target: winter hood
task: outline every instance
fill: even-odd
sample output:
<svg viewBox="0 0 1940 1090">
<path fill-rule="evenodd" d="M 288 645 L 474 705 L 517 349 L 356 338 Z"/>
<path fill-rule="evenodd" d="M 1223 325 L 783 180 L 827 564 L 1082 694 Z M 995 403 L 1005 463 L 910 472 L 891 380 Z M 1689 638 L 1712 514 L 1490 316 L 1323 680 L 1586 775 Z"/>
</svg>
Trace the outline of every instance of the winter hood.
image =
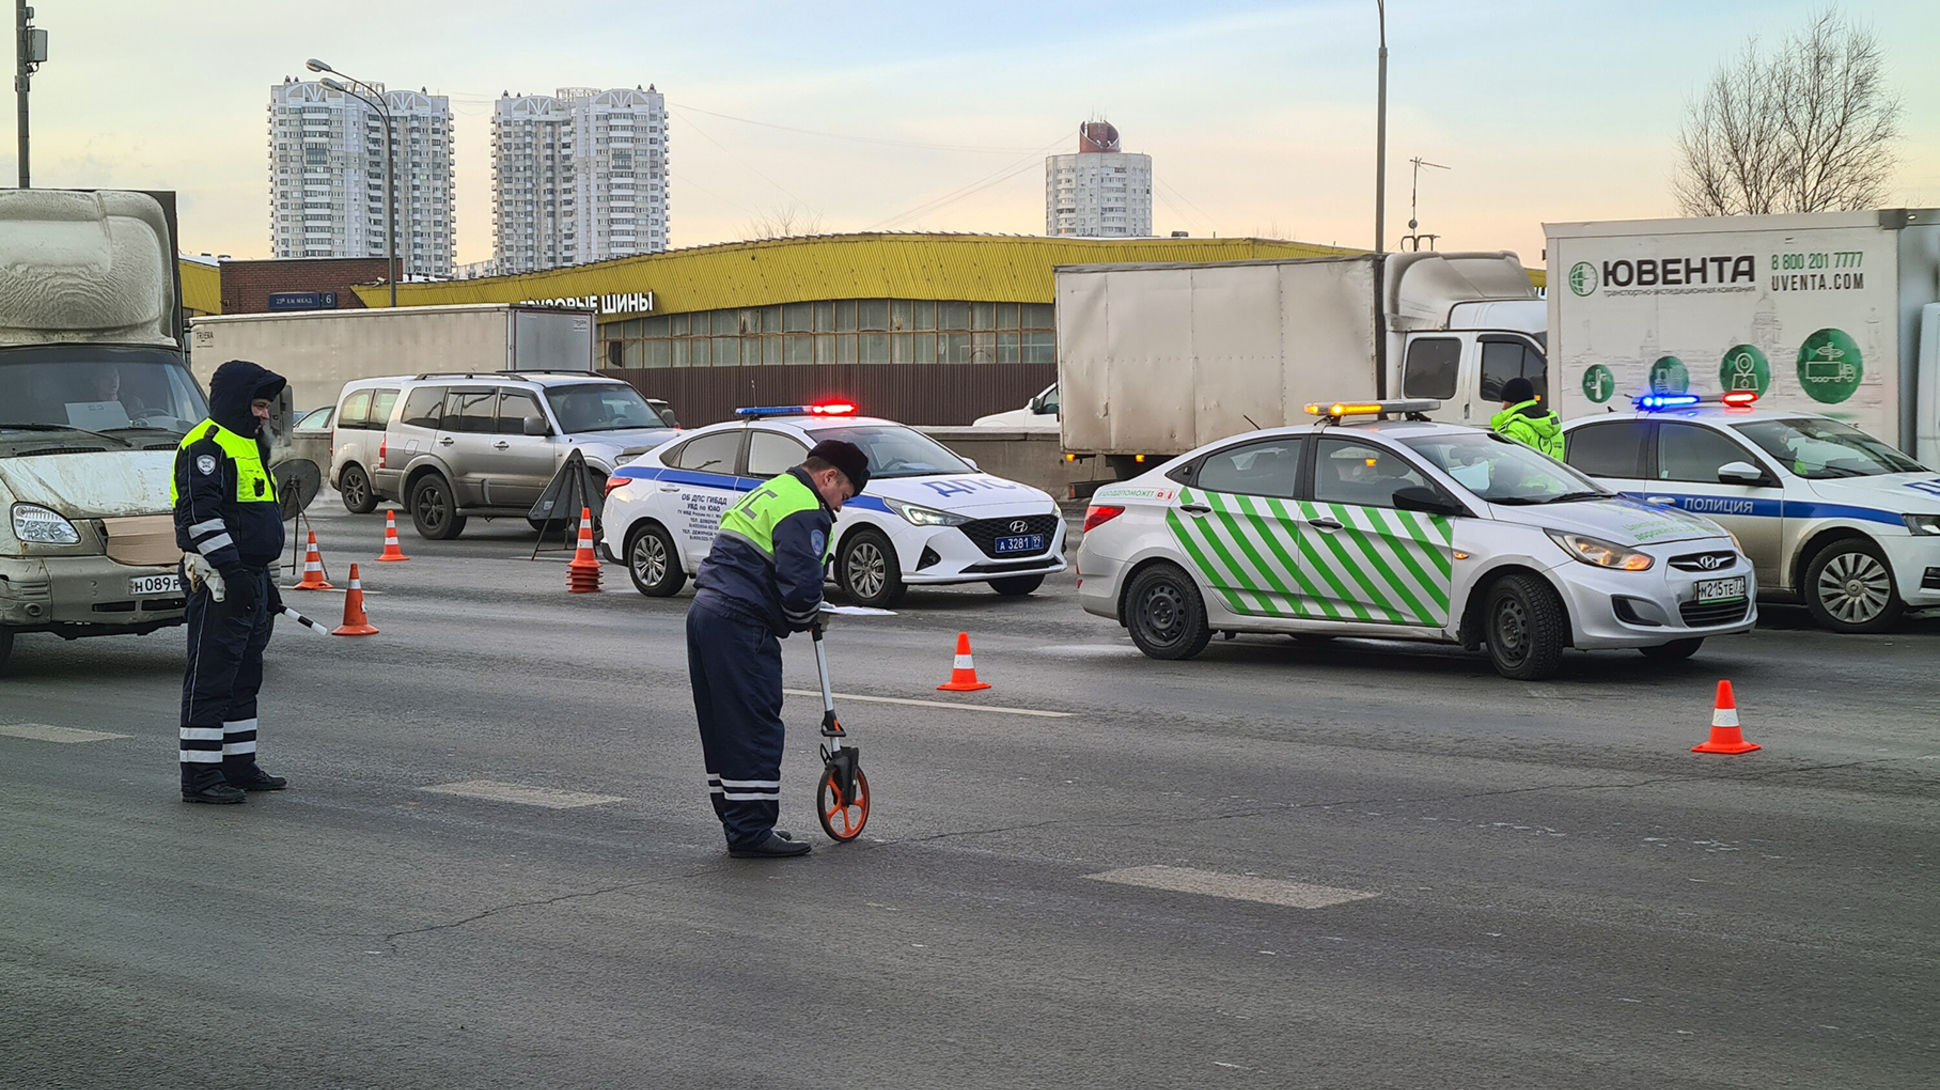
<svg viewBox="0 0 1940 1090">
<path fill-rule="evenodd" d="M 210 418 L 226 429 L 246 437 L 256 437 L 259 433 L 259 423 L 250 410 L 251 401 L 259 398 L 276 399 L 287 384 L 285 379 L 253 362 L 242 360 L 231 360 L 218 367 L 211 379 L 209 388 Z"/>
</svg>

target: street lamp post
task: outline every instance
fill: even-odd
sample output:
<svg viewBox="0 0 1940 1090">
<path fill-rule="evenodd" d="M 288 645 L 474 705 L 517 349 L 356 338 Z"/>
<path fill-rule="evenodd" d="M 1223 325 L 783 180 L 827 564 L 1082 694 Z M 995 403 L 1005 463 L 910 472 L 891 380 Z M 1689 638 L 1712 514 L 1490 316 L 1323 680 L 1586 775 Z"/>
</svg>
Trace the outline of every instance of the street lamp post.
<svg viewBox="0 0 1940 1090">
<path fill-rule="evenodd" d="M 1379 30 L 1377 124 L 1377 149 L 1375 231 L 1375 253 L 1385 252 L 1385 145 L 1387 50 L 1385 39 L 1385 23 L 1384 0 L 1376 0 Z"/>
<path fill-rule="evenodd" d="M 343 81 L 326 77 L 318 81 L 326 88 L 356 97 L 377 111 L 383 122 L 385 138 L 384 154 L 385 170 L 385 211 L 387 274 L 391 307 L 397 307 L 397 291 L 398 271 L 396 247 L 395 172 L 393 161 L 393 120 L 380 92 L 367 83 L 342 73 L 319 59 L 310 58 L 305 65 L 312 72 L 336 74 L 343 77 Z M 362 88 L 368 95 L 361 93 L 350 85 Z"/>
</svg>

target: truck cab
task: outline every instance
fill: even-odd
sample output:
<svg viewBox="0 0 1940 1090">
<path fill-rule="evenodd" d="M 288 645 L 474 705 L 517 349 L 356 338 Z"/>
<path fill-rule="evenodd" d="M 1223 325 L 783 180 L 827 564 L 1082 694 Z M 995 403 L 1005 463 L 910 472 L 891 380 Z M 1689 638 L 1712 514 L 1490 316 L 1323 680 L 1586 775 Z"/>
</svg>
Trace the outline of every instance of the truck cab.
<svg viewBox="0 0 1940 1090">
<path fill-rule="evenodd" d="M 0 191 L 0 298 L 8 302 L 0 317 L 0 510 L 0 673 L 20 633 L 50 633 L 64 637 L 148 633 L 183 621 L 184 608 L 168 483 L 179 441 L 208 411 L 180 349 L 172 235 L 161 204 L 142 192 Z"/>
</svg>

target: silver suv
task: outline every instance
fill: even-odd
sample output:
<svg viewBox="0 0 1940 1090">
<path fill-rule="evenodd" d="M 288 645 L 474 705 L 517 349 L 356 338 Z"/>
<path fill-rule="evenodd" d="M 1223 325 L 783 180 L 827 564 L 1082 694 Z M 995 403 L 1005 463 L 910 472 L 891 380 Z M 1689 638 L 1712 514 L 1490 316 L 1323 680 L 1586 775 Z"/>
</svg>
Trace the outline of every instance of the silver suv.
<svg viewBox="0 0 1940 1090">
<path fill-rule="evenodd" d="M 590 372 L 439 373 L 361 380 L 347 385 L 340 397 L 333 435 L 331 479 L 352 512 L 370 511 L 382 499 L 405 505 L 420 536 L 433 540 L 458 537 L 470 516 L 529 518 L 530 510 L 572 450 L 580 449 L 588 466 L 600 477 L 677 434 L 671 411 L 651 405 L 629 384 Z"/>
</svg>

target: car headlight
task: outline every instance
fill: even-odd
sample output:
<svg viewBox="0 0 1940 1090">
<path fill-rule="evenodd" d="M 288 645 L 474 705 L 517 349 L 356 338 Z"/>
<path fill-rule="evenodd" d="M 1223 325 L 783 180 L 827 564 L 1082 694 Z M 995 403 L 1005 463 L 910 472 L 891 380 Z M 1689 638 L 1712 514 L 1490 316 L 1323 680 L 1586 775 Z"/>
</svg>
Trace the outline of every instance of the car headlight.
<svg viewBox="0 0 1940 1090">
<path fill-rule="evenodd" d="M 1742 556 L 1746 555 L 1746 551 L 1739 536 L 1732 530 L 1726 528 L 1725 532 L 1733 544 L 1735 551 Z"/>
<path fill-rule="evenodd" d="M 1651 556 L 1599 539 L 1583 535 L 1549 530 L 1548 535 L 1571 556 L 1581 562 L 1595 566 L 1630 571 L 1641 571 L 1649 569 L 1655 561 Z"/>
<path fill-rule="evenodd" d="M 1910 532 L 1916 536 L 1940 536 L 1940 515 L 1919 515 L 1909 514 L 1903 516 L 1906 525 Z"/>
<path fill-rule="evenodd" d="M 69 521 L 53 511 L 33 504 L 17 503 L 12 507 L 12 524 L 15 537 L 24 542 L 60 545 L 71 545 L 80 543 L 80 536 L 77 530 Z"/>
<path fill-rule="evenodd" d="M 884 504 L 912 525 L 925 526 L 959 526 L 971 521 L 966 517 L 904 502 L 896 499 L 884 498 Z"/>
</svg>

